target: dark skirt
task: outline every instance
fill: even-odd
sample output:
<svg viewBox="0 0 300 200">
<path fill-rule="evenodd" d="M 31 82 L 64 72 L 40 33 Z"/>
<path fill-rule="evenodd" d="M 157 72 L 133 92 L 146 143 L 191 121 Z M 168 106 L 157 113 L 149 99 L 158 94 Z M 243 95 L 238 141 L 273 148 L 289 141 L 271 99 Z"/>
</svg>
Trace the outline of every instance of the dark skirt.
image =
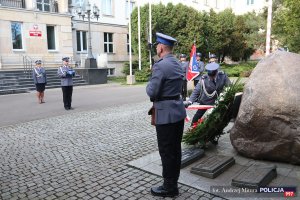
<svg viewBox="0 0 300 200">
<path fill-rule="evenodd" d="M 44 92 L 45 88 L 45 83 L 37 83 L 36 86 L 36 91 L 40 92 Z"/>
</svg>

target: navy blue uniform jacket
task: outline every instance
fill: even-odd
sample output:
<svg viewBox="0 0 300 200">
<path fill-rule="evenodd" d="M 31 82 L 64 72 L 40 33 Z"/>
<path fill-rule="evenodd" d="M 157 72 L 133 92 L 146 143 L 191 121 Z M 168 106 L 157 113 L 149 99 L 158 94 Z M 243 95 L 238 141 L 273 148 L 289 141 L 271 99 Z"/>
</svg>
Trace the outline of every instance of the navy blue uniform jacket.
<svg viewBox="0 0 300 200">
<path fill-rule="evenodd" d="M 146 89 L 147 94 L 154 103 L 156 124 L 158 125 L 174 123 L 178 122 L 186 117 L 186 111 L 181 98 L 174 100 L 160 100 L 162 99 L 170 97 L 180 96 L 183 82 L 183 73 L 181 65 L 177 59 L 171 54 L 167 54 L 153 65 L 152 71 L 152 75 Z"/>
</svg>

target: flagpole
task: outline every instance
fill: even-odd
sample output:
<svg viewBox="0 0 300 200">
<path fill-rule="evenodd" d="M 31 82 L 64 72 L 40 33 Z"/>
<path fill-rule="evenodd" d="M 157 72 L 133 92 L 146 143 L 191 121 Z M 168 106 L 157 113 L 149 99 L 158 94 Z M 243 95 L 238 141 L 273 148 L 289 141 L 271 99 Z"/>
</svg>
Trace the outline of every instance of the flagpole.
<svg viewBox="0 0 300 200">
<path fill-rule="evenodd" d="M 270 43 L 271 31 L 272 11 L 272 0 L 269 0 L 268 9 L 267 25 L 266 41 L 266 56 L 270 54 Z"/>
<path fill-rule="evenodd" d="M 130 71 L 130 76 L 132 76 L 132 60 L 131 45 L 131 19 L 130 4 L 130 0 L 128 0 L 128 13 L 129 17 L 128 15 L 129 19 L 129 55 Z"/>
<path fill-rule="evenodd" d="M 140 36 L 141 38 L 140 34 L 141 36 L 140 29 L 140 5 L 139 1 L 137 1 L 138 11 L 138 44 L 139 60 L 139 70 L 141 70 L 141 41 Z"/>
<path fill-rule="evenodd" d="M 133 75 L 132 64 L 132 56 L 131 39 L 131 13 L 130 0 L 128 0 L 128 12 L 129 22 L 128 27 L 129 31 L 128 29 L 129 39 L 129 61 L 130 75 L 127 76 L 127 84 L 131 84 L 131 85 L 135 83 L 135 76 Z M 126 6 L 126 3 L 125 4 Z"/>
<path fill-rule="evenodd" d="M 149 0 L 149 43 L 152 44 L 152 25 L 151 27 L 152 21 L 152 17 L 151 4 L 151 0 Z M 150 69 L 152 68 L 152 59 L 151 54 L 151 50 L 150 48 L 149 55 Z"/>
</svg>

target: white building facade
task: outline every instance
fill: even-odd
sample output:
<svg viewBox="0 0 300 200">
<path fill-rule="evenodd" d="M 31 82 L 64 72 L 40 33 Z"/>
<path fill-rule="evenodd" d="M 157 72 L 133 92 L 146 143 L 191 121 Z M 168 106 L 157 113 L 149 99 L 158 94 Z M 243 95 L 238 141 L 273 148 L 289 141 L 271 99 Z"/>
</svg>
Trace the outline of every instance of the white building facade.
<svg viewBox="0 0 300 200">
<path fill-rule="evenodd" d="M 129 37 L 128 33 L 129 11 L 129 6 L 131 12 L 138 2 L 141 6 L 149 3 L 154 4 L 162 3 L 164 4 L 171 3 L 176 4 L 181 3 L 185 5 L 190 6 L 200 11 L 208 11 L 212 8 L 218 12 L 231 7 L 236 14 L 242 14 L 246 12 L 254 10 L 259 11 L 266 5 L 266 0 L 137 0 L 96 0 L 0 0 L 0 69 L 5 70 L 23 67 L 24 59 L 33 61 L 37 59 L 43 59 L 45 68 L 56 67 L 61 64 L 61 58 L 65 56 L 71 57 L 72 63 L 79 67 L 84 67 L 84 61 L 87 56 L 88 44 L 88 24 L 87 17 L 83 19 L 78 15 L 80 10 L 84 9 L 88 2 L 93 6 L 97 6 L 100 9 L 98 21 L 95 17 L 91 19 L 91 43 L 93 56 L 97 59 L 98 67 L 108 67 L 108 75 L 118 76 L 122 75 L 122 70 L 125 62 L 129 60 Z"/>
<path fill-rule="evenodd" d="M 0 70 L 22 69 L 24 58 L 33 62 L 37 59 L 42 59 L 46 68 L 55 67 L 61 64 L 61 58 L 65 56 L 71 57 L 72 63 L 79 67 L 85 67 L 83 61 L 87 57 L 88 41 L 88 25 L 87 18 L 83 19 L 78 14 L 79 8 L 84 8 L 88 1 L 84 0 L 61 0 L 57 1 L 53 0 L 0 0 Z M 108 75 L 122 75 L 122 69 L 125 61 L 128 61 L 129 44 L 128 33 L 128 1 L 118 0 L 90 0 L 91 7 L 96 6 L 100 9 L 99 19 L 91 18 L 91 38 L 93 56 L 98 60 L 98 67 L 105 67 L 109 68 Z M 134 7 L 134 1 L 130 1 L 130 8 Z"/>
</svg>

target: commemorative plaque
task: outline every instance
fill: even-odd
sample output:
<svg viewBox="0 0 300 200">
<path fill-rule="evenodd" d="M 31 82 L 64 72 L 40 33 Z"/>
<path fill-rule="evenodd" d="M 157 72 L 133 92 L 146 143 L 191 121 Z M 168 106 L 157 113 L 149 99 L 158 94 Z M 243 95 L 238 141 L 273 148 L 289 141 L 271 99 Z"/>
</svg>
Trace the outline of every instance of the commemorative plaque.
<svg viewBox="0 0 300 200">
<path fill-rule="evenodd" d="M 215 156 L 211 156 L 201 160 L 196 166 L 192 167 L 191 172 L 192 173 L 203 176 L 209 178 L 215 178 L 233 165 L 235 164 L 235 161 L 233 157 L 225 156 L 221 155 L 217 155 Z"/>
<path fill-rule="evenodd" d="M 183 149 L 182 152 L 181 164 L 181 168 L 183 168 L 194 162 L 198 160 L 204 156 L 204 151 L 203 149 L 195 148 L 189 148 L 187 149 Z"/>
<path fill-rule="evenodd" d="M 234 186 L 238 187 L 254 189 L 258 189 L 259 187 L 263 187 L 270 183 L 277 175 L 276 166 L 274 165 L 258 165 L 256 164 L 251 166 L 241 173 L 234 178 L 233 177 L 231 185 Z"/>
</svg>

